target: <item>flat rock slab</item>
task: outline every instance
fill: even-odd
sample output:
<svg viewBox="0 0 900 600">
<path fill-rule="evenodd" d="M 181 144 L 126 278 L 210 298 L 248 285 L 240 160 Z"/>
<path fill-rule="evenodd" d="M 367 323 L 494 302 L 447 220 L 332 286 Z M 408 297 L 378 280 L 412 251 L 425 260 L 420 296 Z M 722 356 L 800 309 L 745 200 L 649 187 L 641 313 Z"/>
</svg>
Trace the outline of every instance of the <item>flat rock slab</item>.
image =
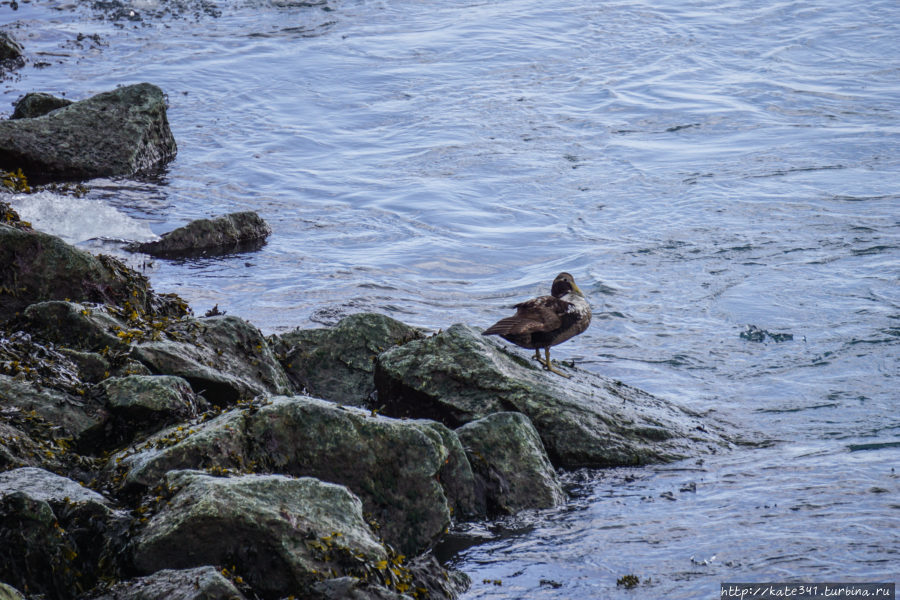
<svg viewBox="0 0 900 600">
<path fill-rule="evenodd" d="M 437 335 L 389 350 L 378 356 L 375 377 L 380 402 L 386 404 L 385 413 L 393 416 L 435 419 L 455 428 L 497 412 L 514 411 L 527 415 L 537 430 L 550 458 L 556 467 L 567 468 L 636 465 L 674 460 L 703 453 L 715 452 L 727 446 L 727 441 L 696 413 L 617 381 L 577 369 L 566 369 L 573 377 L 567 379 L 540 369 L 527 359 L 504 348 L 475 329 L 464 325 L 455 325 Z"/>
<path fill-rule="evenodd" d="M 174 158 L 177 148 L 167 120 L 165 96 L 160 88 L 148 83 L 141 83 L 105 92 L 62 108 L 40 117 L 0 121 L 0 170 L 15 171 L 21 167 L 31 183 L 43 183 L 51 181 L 81 180 L 99 177 L 125 176 L 154 171 Z"/>
<path fill-rule="evenodd" d="M 40 468 L 28 467 L 24 467 L 0 473 L 0 497 L 16 492 L 23 492 L 33 499 L 43 501 L 55 506 L 73 503 L 95 503 L 104 507 L 110 503 L 104 496 L 70 479 L 45 470 Z"/>
<path fill-rule="evenodd" d="M 104 594 L 90 600 L 245 600 L 245 596 L 213 566 L 203 566 L 190 569 L 164 569 L 147 576 L 117 583 Z"/>
<path fill-rule="evenodd" d="M 235 565 L 244 578 L 267 597 L 282 597 L 309 586 L 321 577 L 320 573 L 350 574 L 338 558 L 344 548 L 348 559 L 362 564 L 388 560 L 388 554 L 364 520 L 360 501 L 344 487 L 310 478 L 293 478 L 277 475 L 248 475 L 231 478 L 212 477 L 198 472 L 182 471 L 171 473 L 167 478 L 169 488 L 177 491 L 162 510 L 153 516 L 134 541 L 134 564 L 141 572 L 152 573 L 164 568 L 183 568 L 213 564 Z"/>
<path fill-rule="evenodd" d="M 219 254 L 256 249 L 271 233 L 271 228 L 255 211 L 246 211 L 233 213 L 212 219 L 200 219 L 162 235 L 160 240 L 128 245 L 129 250 L 166 258 L 178 258 L 202 255 Z"/>
</svg>

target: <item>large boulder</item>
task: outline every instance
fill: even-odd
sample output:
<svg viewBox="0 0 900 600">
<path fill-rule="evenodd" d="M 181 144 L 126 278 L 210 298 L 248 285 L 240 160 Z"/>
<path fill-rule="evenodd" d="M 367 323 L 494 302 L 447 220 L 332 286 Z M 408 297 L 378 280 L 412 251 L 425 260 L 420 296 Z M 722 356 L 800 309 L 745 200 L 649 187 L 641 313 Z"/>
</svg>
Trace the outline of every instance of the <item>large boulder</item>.
<svg viewBox="0 0 900 600">
<path fill-rule="evenodd" d="M 315 397 L 355 406 L 370 406 L 375 390 L 373 375 L 376 356 L 387 349 L 424 337 L 420 331 L 384 315 L 369 313 L 362 313 L 345 317 L 333 327 L 316 329 L 299 329 L 269 338 L 294 388 Z"/>
<path fill-rule="evenodd" d="M 6 70 L 12 70 L 20 67 L 24 65 L 24 51 L 22 46 L 5 31 L 0 31 L 0 75 Z"/>
<path fill-rule="evenodd" d="M 101 255 L 97 257 L 64 242 L 60 238 L 43 233 L 0 224 L 0 321 L 5 321 L 20 313 L 30 304 L 51 300 L 69 300 L 77 302 L 91 302 L 127 306 L 141 312 L 151 312 L 155 314 L 185 314 L 184 306 L 171 297 L 154 295 L 146 278 L 112 257 Z"/>
<path fill-rule="evenodd" d="M 90 600 L 245 600 L 245 596 L 214 566 L 203 566 L 189 569 L 164 569 L 150 575 L 117 583 L 100 596 L 94 597 Z"/>
<path fill-rule="evenodd" d="M 52 111 L 72 104 L 71 100 L 56 97 L 50 94 L 39 92 L 35 92 L 27 94 L 16 102 L 14 111 L 10 118 L 11 119 L 33 118 L 45 115 Z"/>
<path fill-rule="evenodd" d="M 380 402 L 386 405 L 385 413 L 398 417 L 414 417 L 435 419 L 455 428 L 493 413 L 508 411 L 521 412 L 530 418 L 555 466 L 565 468 L 635 465 L 674 460 L 705 452 L 714 452 L 727 445 L 727 441 L 695 413 L 617 381 L 576 369 L 570 369 L 571 379 L 566 379 L 538 368 L 467 325 L 454 325 L 437 335 L 398 346 L 378 356 L 375 375 Z"/>
<path fill-rule="evenodd" d="M 379 532 L 386 542 L 405 554 L 415 554 L 429 547 L 450 524 L 450 511 L 446 495 L 439 481 L 439 474 L 448 455 L 438 436 L 427 434 L 420 427 L 398 420 L 381 417 L 359 409 L 339 407 L 332 403 L 312 398 L 277 398 L 248 417 L 248 438 L 256 445 L 251 460 L 263 470 L 300 476 L 310 476 L 348 486 L 362 501 L 366 509 L 380 526 Z"/>
<path fill-rule="evenodd" d="M 161 510 L 151 518 L 134 540 L 134 565 L 142 573 L 152 573 L 165 568 L 185 568 L 213 564 L 235 565 L 237 573 L 266 597 L 281 597 L 309 587 L 327 573 L 332 576 L 361 575 L 381 562 L 387 562 L 390 556 L 364 520 L 360 501 L 344 487 L 307 477 L 295 479 L 279 475 L 247 475 L 231 478 L 212 477 L 200 473 L 181 471 L 168 475 L 168 487 L 176 492 Z"/>
<path fill-rule="evenodd" d="M 502 412 L 492 414 L 467 424 L 456 430 L 459 439 L 465 449 L 480 489 L 484 493 L 489 511 L 494 514 L 514 514 L 524 509 L 551 507 L 565 502 L 565 496 L 538 434 L 528 418 L 524 414 L 516 412 Z"/>
<path fill-rule="evenodd" d="M 132 244 L 128 246 L 129 250 L 148 254 L 159 257 L 176 258 L 200 255 L 218 254 L 255 249 L 271 234 L 271 228 L 256 212 L 246 211 L 233 213 L 212 219 L 200 219 L 162 235 L 160 240 Z"/>
<path fill-rule="evenodd" d="M 148 83 L 141 83 L 102 93 L 35 118 L 0 121 L 0 169 L 11 171 L 21 168 L 31 182 L 41 183 L 51 181 L 84 179 L 151 172 L 173 159 L 177 150 L 166 116 L 166 99 L 161 89 Z"/>
<path fill-rule="evenodd" d="M 54 600 L 75 598 L 79 591 L 90 588 L 102 577 L 118 576 L 130 520 L 125 514 L 111 509 L 104 497 L 65 478 L 39 469 L 23 468 L 0 474 L 0 579 L 30 593 L 43 594 Z"/>
</svg>

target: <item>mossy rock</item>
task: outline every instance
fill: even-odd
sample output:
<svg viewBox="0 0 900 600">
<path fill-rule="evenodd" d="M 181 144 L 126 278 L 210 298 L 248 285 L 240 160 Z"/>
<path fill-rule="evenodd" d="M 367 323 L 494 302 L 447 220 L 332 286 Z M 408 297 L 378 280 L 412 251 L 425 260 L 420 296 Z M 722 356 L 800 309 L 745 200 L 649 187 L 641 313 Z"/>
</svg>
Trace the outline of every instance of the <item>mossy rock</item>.
<svg viewBox="0 0 900 600">
<path fill-rule="evenodd" d="M 128 245 L 129 250 L 166 258 L 178 258 L 203 255 L 211 255 L 256 249 L 263 244 L 265 240 L 271 233 L 271 228 L 255 211 L 246 211 L 233 213 L 212 219 L 199 219 L 162 235 L 160 240 Z"/>
<path fill-rule="evenodd" d="M 396 346 L 424 337 L 421 331 L 384 315 L 371 313 L 362 313 L 346 317 L 333 327 L 316 329 L 299 329 L 269 338 L 295 390 L 302 391 L 312 396 L 344 404 L 377 408 L 372 405 L 375 388 L 373 377 L 375 361 L 378 354 Z"/>
<path fill-rule="evenodd" d="M 9 119 L 35 118 L 49 113 L 55 110 L 72 104 L 71 100 L 56 97 L 50 94 L 39 92 L 36 92 L 27 94 L 15 103 L 15 109 Z"/>
</svg>

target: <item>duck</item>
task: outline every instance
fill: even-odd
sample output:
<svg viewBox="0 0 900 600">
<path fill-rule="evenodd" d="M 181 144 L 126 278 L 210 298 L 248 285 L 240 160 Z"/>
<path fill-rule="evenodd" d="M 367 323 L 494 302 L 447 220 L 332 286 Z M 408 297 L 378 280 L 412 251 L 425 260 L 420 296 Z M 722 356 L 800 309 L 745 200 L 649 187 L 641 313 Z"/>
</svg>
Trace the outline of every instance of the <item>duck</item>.
<svg viewBox="0 0 900 600">
<path fill-rule="evenodd" d="M 515 305 L 516 314 L 498 321 L 484 331 L 482 335 L 498 335 L 504 339 L 520 347 L 535 350 L 534 358 L 547 370 L 567 378 L 570 377 L 552 366 L 550 359 L 550 348 L 584 332 L 589 326 L 591 319 L 591 310 L 589 302 L 570 274 L 562 271 L 554 280 L 551 286 L 550 295 L 537 297 Z M 543 359 L 540 354 L 542 347 L 546 353 Z"/>
</svg>

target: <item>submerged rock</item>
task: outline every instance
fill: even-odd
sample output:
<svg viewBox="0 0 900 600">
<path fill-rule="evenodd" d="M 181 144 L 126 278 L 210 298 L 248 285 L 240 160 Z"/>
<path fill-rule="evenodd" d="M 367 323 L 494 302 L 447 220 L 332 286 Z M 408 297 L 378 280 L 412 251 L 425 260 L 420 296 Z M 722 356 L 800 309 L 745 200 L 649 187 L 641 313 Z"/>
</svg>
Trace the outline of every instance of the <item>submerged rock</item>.
<svg viewBox="0 0 900 600">
<path fill-rule="evenodd" d="M 335 576 L 363 574 L 367 565 L 389 560 L 388 554 L 364 521 L 361 502 L 344 487 L 307 477 L 295 479 L 278 475 L 248 475 L 231 478 L 218 478 L 195 472 L 182 471 L 169 474 L 168 485 L 176 493 L 138 534 L 134 542 L 134 564 L 141 572 L 152 573 L 164 568 L 183 568 L 214 564 L 234 565 L 238 573 L 265 596 L 286 595 L 308 587 L 328 572 Z"/>
<path fill-rule="evenodd" d="M 24 51 L 22 46 L 6 32 L 0 30 L 0 73 L 7 69 L 11 70 L 20 67 L 24 65 Z"/>
<path fill-rule="evenodd" d="M 213 566 L 204 566 L 195 568 L 178 570 L 172 569 L 164 569 L 147 576 L 117 583 L 100 596 L 91 597 L 91 600 L 246 600 L 243 594 Z"/>
<path fill-rule="evenodd" d="M 483 491 L 489 511 L 493 514 L 514 514 L 524 509 L 550 507 L 564 503 L 566 498 L 536 430 L 524 414 L 516 412 L 499 412 L 469 423 L 456 430 L 479 484 L 479 489 Z"/>
<path fill-rule="evenodd" d="M 21 168 L 32 183 L 41 183 L 51 181 L 74 180 L 152 172 L 174 158 L 177 148 L 167 121 L 165 97 L 161 89 L 148 83 L 141 83 L 106 92 L 56 110 L 41 117 L 0 121 L 0 169 L 11 171 Z"/>
<path fill-rule="evenodd" d="M 424 336 L 420 331 L 384 315 L 369 313 L 363 313 L 345 317 L 333 327 L 317 329 L 299 329 L 269 338 L 278 357 L 295 389 L 319 398 L 356 406 L 369 406 L 375 391 L 373 376 L 376 356 L 387 349 Z"/>
<path fill-rule="evenodd" d="M 256 212 L 247 211 L 233 213 L 213 219 L 198 219 L 184 226 L 162 235 L 160 240 L 128 245 L 129 250 L 161 257 L 175 258 L 202 255 L 220 254 L 258 249 L 271 233 L 271 228 Z"/>
<path fill-rule="evenodd" d="M 35 118 L 49 113 L 55 110 L 72 104 L 71 100 L 56 97 L 46 93 L 38 92 L 27 94 L 15 103 L 15 109 L 9 119 Z"/>
<path fill-rule="evenodd" d="M 570 380 L 539 369 L 523 358 L 504 349 L 472 328 L 464 325 L 454 325 L 438 335 L 389 350 L 378 357 L 375 376 L 380 401 L 386 404 L 386 414 L 401 417 L 432 418 L 454 428 L 497 412 L 518 411 L 530 418 L 555 466 L 565 468 L 635 465 L 674 460 L 704 452 L 714 452 L 728 444 L 720 434 L 708 432 L 699 415 L 654 396 L 601 376 L 574 369 Z"/>
</svg>

